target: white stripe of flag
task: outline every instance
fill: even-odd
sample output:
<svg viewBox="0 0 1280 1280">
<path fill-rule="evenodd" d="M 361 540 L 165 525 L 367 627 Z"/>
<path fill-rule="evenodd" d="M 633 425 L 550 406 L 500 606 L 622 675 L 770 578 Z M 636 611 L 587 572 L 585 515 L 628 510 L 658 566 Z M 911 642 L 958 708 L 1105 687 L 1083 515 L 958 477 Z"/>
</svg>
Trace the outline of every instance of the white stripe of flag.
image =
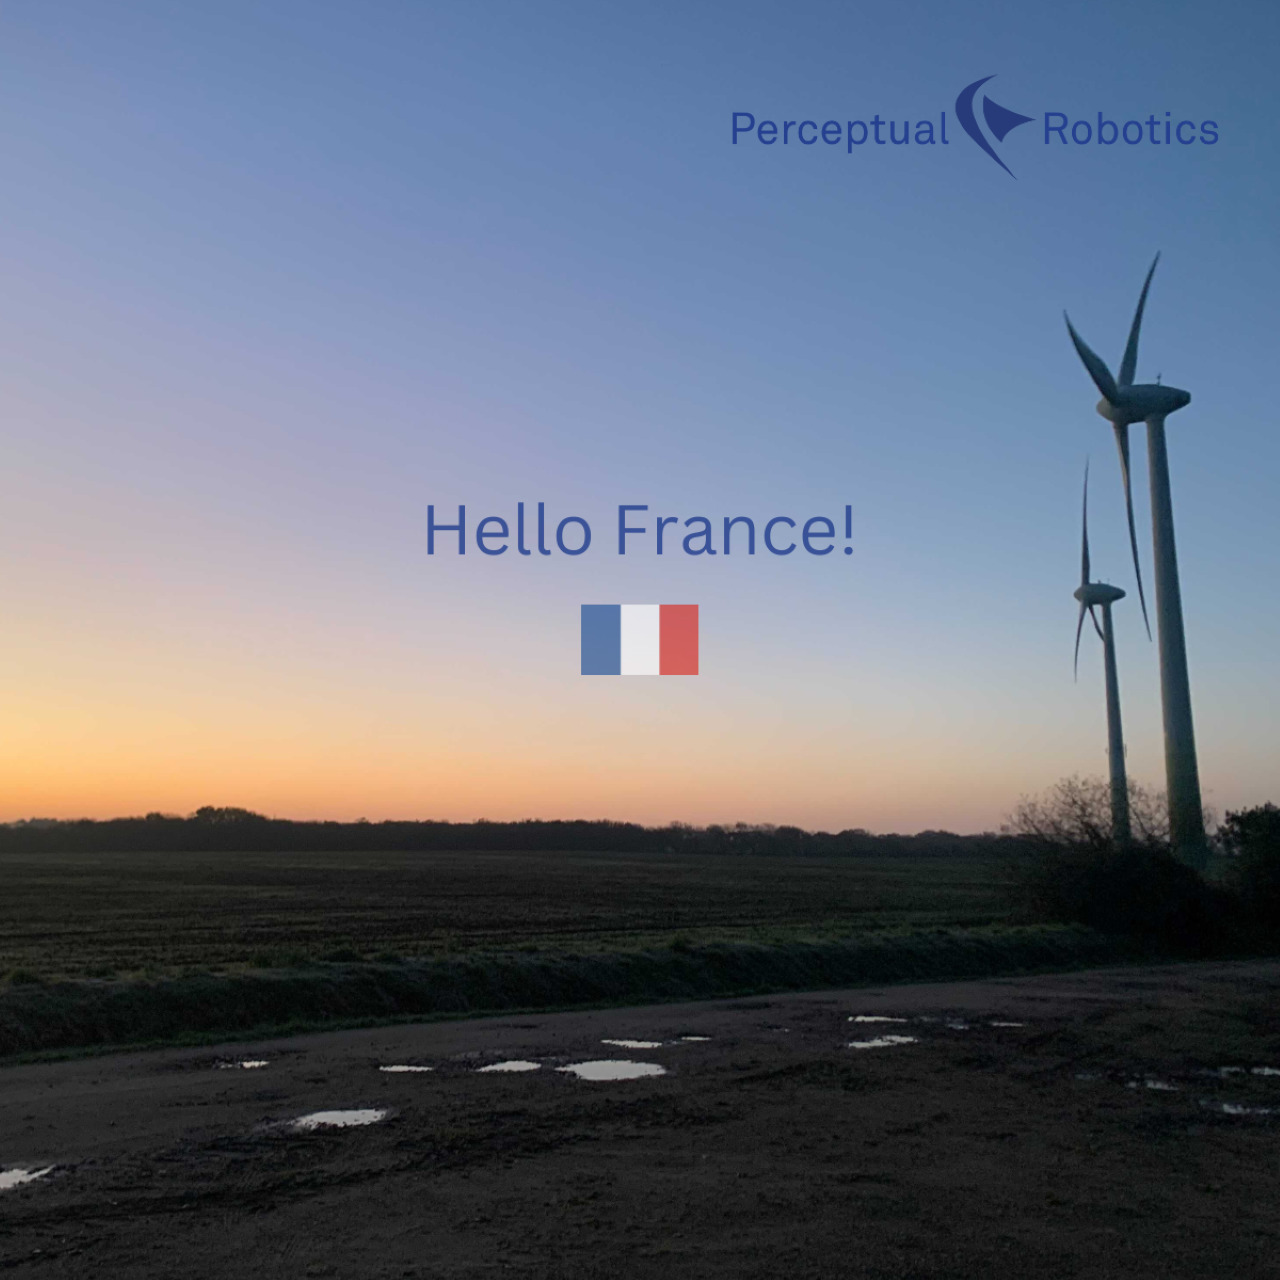
<svg viewBox="0 0 1280 1280">
<path fill-rule="evenodd" d="M 660 605 L 625 604 L 621 606 L 620 673 L 624 675 L 658 675 L 660 671 Z"/>
</svg>

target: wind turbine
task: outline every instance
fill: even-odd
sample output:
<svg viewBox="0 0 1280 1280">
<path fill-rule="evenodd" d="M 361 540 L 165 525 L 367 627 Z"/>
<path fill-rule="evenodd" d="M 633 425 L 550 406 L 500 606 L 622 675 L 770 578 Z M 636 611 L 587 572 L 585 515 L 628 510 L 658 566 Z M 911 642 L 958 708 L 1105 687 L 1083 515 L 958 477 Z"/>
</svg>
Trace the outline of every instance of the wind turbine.
<svg viewBox="0 0 1280 1280">
<path fill-rule="evenodd" d="M 1110 775 L 1110 796 L 1113 844 L 1118 850 L 1132 842 L 1114 637 L 1111 606 L 1127 594 L 1121 589 L 1105 583 L 1090 581 L 1090 559 L 1087 520 L 1088 468 L 1086 464 L 1084 485 L 1081 583 L 1073 595 L 1080 603 L 1075 645 L 1075 666 L 1077 673 L 1081 633 L 1087 611 L 1103 643 Z M 1102 623 L 1100 627 L 1094 609 L 1101 609 Z"/>
<path fill-rule="evenodd" d="M 1151 279 L 1160 257 L 1157 253 L 1142 288 L 1117 379 L 1102 360 L 1084 343 L 1067 317 L 1067 327 L 1076 350 L 1102 396 L 1096 411 L 1113 423 L 1120 457 L 1132 553 L 1145 622 L 1147 616 L 1138 558 L 1130 482 L 1128 426 L 1145 421 L 1147 430 L 1161 688 L 1170 833 L 1175 854 L 1194 866 L 1202 868 L 1208 857 L 1193 727 L 1180 588 L 1178 576 L 1165 431 L 1166 416 L 1190 403 L 1189 392 L 1158 384 L 1134 384 L 1140 328 Z"/>
</svg>

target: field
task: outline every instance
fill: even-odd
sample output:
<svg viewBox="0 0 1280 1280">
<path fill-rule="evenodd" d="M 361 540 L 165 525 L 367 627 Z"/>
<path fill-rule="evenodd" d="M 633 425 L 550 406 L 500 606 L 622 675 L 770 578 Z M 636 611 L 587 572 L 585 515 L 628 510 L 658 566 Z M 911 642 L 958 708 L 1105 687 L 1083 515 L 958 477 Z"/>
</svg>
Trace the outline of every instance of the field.
<svg viewBox="0 0 1280 1280">
<path fill-rule="evenodd" d="M 790 943 L 913 930 L 980 928 L 1008 921 L 1004 869 L 989 857 L 824 858 L 594 853 L 140 853 L 6 854 L 0 856 L 0 975 L 23 979 L 154 978 L 333 962 L 452 956 L 499 951 L 598 953 L 716 942 Z"/>
<path fill-rule="evenodd" d="M 211 1042 L 227 1037 L 519 1009 L 585 1007 L 855 984 L 1042 971 L 1152 957 L 1150 948 L 1072 927 L 1012 925 L 1003 883 L 1008 870 L 989 857 L 882 857 L 559 852 L 17 853 L 0 853 L 0 1059 L 120 1045 Z"/>
</svg>

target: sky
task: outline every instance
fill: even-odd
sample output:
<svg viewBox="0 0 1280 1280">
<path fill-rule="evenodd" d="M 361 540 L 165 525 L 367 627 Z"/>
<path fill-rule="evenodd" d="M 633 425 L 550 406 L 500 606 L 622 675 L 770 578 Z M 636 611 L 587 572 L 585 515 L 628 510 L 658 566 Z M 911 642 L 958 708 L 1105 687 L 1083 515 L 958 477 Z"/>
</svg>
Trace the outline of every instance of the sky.
<svg viewBox="0 0 1280 1280">
<path fill-rule="evenodd" d="M 1280 444 L 1275 396 L 1280 10 L 1250 2 L 1200 3 L 649 3 L 46 3 L 12 0 L 0 9 L 0 159 L 3 163 L 0 526 L 0 820 L 174 812 L 223 803 L 297 819 L 604 817 L 649 822 L 773 822 L 836 830 L 995 830 L 1022 795 L 1107 768 L 1100 644 L 1087 633 L 1073 681 L 1082 471 L 1090 459 L 1093 573 L 1130 593 L 1115 609 L 1129 774 L 1163 788 L 1157 655 L 1137 608 L 1114 444 L 1061 312 L 1116 370 L 1145 269 L 1159 249 L 1137 374 L 1190 390 L 1193 402 L 1169 421 L 1169 454 L 1204 800 L 1217 812 L 1280 799 Z M 581 677 L 581 603 L 698 603 L 702 668 L 698 677 Z M 833 555 L 654 554 L 652 532 L 615 554 L 620 503 L 689 520 L 740 515 L 836 521 Z M 589 522 L 593 543 L 582 556 L 455 553 L 444 534 L 428 555 L 427 519 L 515 517 L 516 503 Z M 947 144 L 733 143 L 734 112 L 762 121 L 946 120 Z M 1046 111 L 1077 121 L 1214 121 L 1216 144 L 1045 142 Z M 966 136 L 955 115 L 959 91 L 988 75 L 981 94 L 1032 119 L 993 145 L 1008 173 Z M 1135 496 L 1146 586 L 1153 596 L 1144 432 L 1134 429 Z"/>
</svg>

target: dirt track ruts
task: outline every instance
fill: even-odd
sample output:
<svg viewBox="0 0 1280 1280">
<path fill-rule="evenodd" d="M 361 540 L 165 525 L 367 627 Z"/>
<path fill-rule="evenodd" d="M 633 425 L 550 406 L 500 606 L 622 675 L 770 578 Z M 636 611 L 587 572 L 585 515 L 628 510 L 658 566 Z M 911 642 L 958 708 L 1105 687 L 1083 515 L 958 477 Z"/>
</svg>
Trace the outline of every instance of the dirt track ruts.
<svg viewBox="0 0 1280 1280">
<path fill-rule="evenodd" d="M 1132 969 L 392 1027 L 195 1050 L 174 1050 L 11 1067 L 0 1071 L 0 1168 L 56 1166 L 47 1178 L 0 1194 L 0 1271 L 27 1276 L 679 1277 L 1248 1277 L 1280 1274 L 1280 1077 L 1218 1067 L 1280 1066 L 1280 961 Z M 663 1077 L 592 1085 L 552 1069 L 569 1061 L 619 1056 L 664 1064 Z M 349 1107 L 389 1108 L 389 1118 L 368 1128 L 296 1134 L 284 1122 L 308 1111 Z M 474 1075 L 474 1066 L 503 1058 L 537 1059 L 543 1069 L 523 1075 Z M 601 1045 L 605 1037 L 671 1041 L 685 1034 L 712 1038 L 632 1051 Z M 860 1051 L 847 1042 L 887 1032 L 917 1036 L 917 1043 Z M 387 1075 L 376 1068 L 396 1061 L 433 1065 L 432 1073 Z M 262 1070 L 218 1070 L 216 1062 L 268 1058 Z M 849 1023 L 853 1014 L 905 1016 L 905 1024 Z M 1228 1116 L 1223 1101 L 1249 1110 Z"/>
</svg>

